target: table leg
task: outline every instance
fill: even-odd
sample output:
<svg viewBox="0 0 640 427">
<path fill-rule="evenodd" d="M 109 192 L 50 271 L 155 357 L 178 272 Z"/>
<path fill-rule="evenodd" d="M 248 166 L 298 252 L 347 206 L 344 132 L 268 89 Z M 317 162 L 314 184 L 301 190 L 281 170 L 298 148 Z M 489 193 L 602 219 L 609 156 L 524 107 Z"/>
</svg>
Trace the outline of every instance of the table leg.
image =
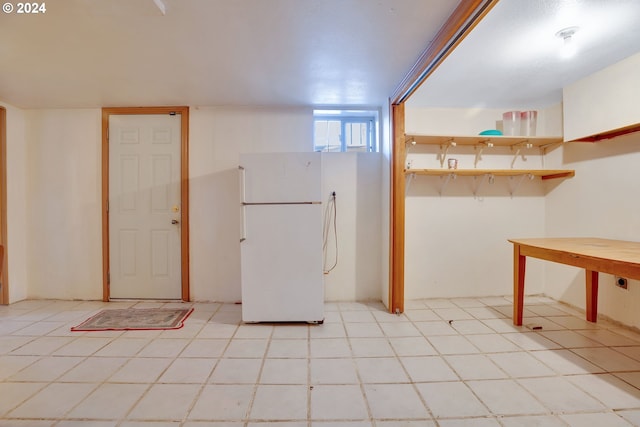
<svg viewBox="0 0 640 427">
<path fill-rule="evenodd" d="M 597 271 L 585 270 L 586 276 L 586 319 L 591 322 L 597 322 L 597 312 L 598 290 L 598 286 L 599 274 Z"/>
<path fill-rule="evenodd" d="M 520 245 L 514 243 L 514 265 L 513 269 L 514 273 L 514 290 L 513 313 L 513 324 L 517 326 L 521 326 L 523 321 L 524 287 L 526 261 L 526 257 L 520 254 Z"/>
</svg>

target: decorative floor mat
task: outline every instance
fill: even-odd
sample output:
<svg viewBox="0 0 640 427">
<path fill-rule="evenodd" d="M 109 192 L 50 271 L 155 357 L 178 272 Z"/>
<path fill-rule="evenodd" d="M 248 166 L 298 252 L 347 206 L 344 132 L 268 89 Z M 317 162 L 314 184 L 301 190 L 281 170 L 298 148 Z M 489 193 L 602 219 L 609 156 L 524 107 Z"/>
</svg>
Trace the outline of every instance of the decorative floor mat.
<svg viewBox="0 0 640 427">
<path fill-rule="evenodd" d="M 109 309 L 103 310 L 80 324 L 71 328 L 71 331 L 94 331 L 117 330 L 154 330 L 177 329 L 182 328 L 186 319 L 192 312 L 194 308 L 184 309 L 165 309 L 161 308 L 145 309 L 131 309 Z"/>
</svg>

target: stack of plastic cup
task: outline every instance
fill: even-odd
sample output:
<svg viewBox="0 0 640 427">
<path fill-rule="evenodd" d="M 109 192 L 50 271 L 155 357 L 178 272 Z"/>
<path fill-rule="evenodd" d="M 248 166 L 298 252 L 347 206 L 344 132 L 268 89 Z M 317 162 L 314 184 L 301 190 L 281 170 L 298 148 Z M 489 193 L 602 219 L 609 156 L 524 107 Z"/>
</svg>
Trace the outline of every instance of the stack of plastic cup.
<svg viewBox="0 0 640 427">
<path fill-rule="evenodd" d="M 521 114 L 521 135 L 528 136 L 536 136 L 537 116 L 537 111 L 522 111 Z"/>
<path fill-rule="evenodd" d="M 512 136 L 518 135 L 521 131 L 521 111 L 511 111 L 503 113 L 503 135 Z"/>
</svg>

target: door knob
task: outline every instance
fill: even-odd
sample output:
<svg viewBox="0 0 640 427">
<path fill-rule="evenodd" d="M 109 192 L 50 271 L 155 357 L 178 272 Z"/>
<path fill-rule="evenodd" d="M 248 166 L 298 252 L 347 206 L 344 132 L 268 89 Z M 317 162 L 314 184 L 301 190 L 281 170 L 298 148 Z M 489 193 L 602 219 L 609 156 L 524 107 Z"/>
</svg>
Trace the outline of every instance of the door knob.
<svg viewBox="0 0 640 427">
<path fill-rule="evenodd" d="M 171 222 L 171 224 L 175 225 L 180 223 L 179 222 L 179 221 L 175 219 L 174 218 Z"/>
</svg>

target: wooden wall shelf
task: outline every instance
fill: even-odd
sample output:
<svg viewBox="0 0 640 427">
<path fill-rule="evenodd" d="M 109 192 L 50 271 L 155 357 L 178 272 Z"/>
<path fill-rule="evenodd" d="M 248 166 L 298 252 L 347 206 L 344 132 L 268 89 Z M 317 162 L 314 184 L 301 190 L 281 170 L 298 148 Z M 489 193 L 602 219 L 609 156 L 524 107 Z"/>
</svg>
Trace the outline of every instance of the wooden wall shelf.
<svg viewBox="0 0 640 427">
<path fill-rule="evenodd" d="M 481 145 L 491 143 L 495 146 L 512 147 L 529 144 L 536 147 L 540 147 L 544 148 L 559 145 L 563 142 L 563 137 L 559 136 L 509 136 L 487 135 L 465 136 L 439 135 L 430 135 L 408 134 L 405 137 L 405 142 L 410 143 L 436 145 L 447 145 L 453 142 L 457 145 L 464 145 L 468 146 Z"/>
<path fill-rule="evenodd" d="M 636 132 L 640 132 L 640 124 L 633 124 L 633 125 L 599 133 L 595 135 L 579 138 L 571 141 L 574 142 L 598 142 L 602 140 L 610 139 L 627 134 Z"/>
<path fill-rule="evenodd" d="M 538 176 L 543 180 L 572 177 L 576 174 L 574 170 L 544 170 L 522 169 L 408 169 L 404 171 L 408 179 L 405 189 L 409 188 L 412 179 L 416 176 L 433 176 L 440 177 L 441 183 L 438 191 L 441 196 L 450 181 L 455 179 L 460 176 L 474 177 L 474 182 L 479 176 L 481 178 L 474 187 L 473 193 L 476 198 L 484 182 L 493 183 L 496 176 L 502 176 L 509 177 L 513 180 L 516 176 L 515 185 L 510 186 L 510 193 L 512 197 L 525 179 L 533 179 Z"/>
<path fill-rule="evenodd" d="M 486 175 L 501 176 L 523 176 L 521 175 L 539 176 L 543 180 L 559 178 L 569 178 L 575 175 L 575 170 L 567 170 L 515 169 L 407 169 L 404 173 L 427 176 L 447 176 L 451 175 L 460 176 L 482 176 Z"/>
</svg>

